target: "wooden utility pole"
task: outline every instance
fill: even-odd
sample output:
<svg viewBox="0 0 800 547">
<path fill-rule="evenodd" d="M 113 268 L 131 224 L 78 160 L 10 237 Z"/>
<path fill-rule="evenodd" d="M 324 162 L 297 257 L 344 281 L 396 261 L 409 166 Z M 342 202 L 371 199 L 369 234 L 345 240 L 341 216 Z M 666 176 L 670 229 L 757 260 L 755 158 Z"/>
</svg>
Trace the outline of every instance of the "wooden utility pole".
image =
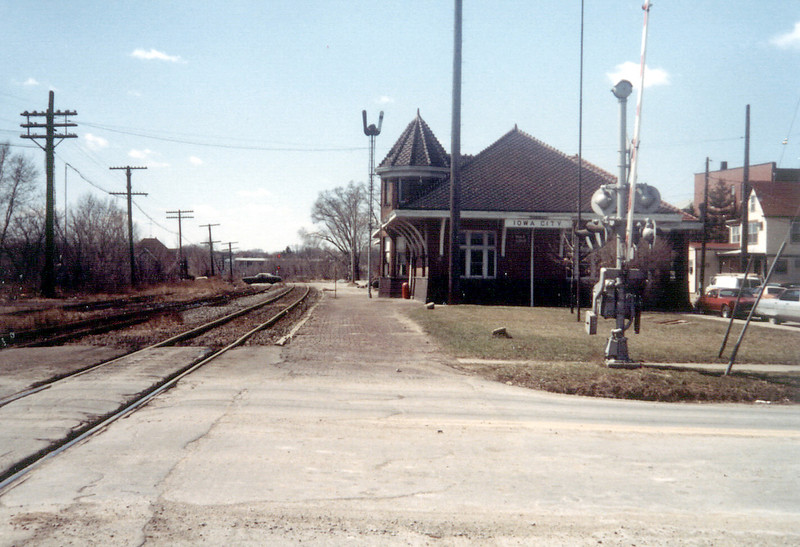
<svg viewBox="0 0 800 547">
<path fill-rule="evenodd" d="M 704 199 L 701 205 L 702 236 L 700 265 L 699 266 L 699 288 L 698 293 L 702 295 L 705 288 L 705 274 L 706 252 L 708 233 L 707 211 L 708 207 L 709 164 L 710 159 L 707 156 L 705 164 L 704 195 Z"/>
<path fill-rule="evenodd" d="M 205 225 L 200 225 L 200 227 L 208 227 L 209 241 L 204 243 L 209 245 L 210 258 L 211 266 L 211 271 L 210 275 L 213 277 L 215 274 L 213 254 L 213 243 L 219 243 L 219 241 L 213 241 L 212 234 L 211 230 L 212 226 L 219 226 L 219 224 L 207 224 Z"/>
<path fill-rule="evenodd" d="M 131 286 L 137 286 L 137 281 L 135 261 L 133 231 L 132 214 L 132 195 L 141 195 L 146 196 L 146 193 L 136 192 L 132 192 L 131 175 L 131 171 L 135 169 L 147 169 L 147 167 L 141 167 L 125 166 L 123 167 L 110 167 L 111 170 L 125 170 L 127 183 L 126 192 L 111 192 L 112 195 L 127 195 L 127 201 L 128 224 L 129 246 L 130 276 Z"/>
<path fill-rule="evenodd" d="M 450 185 L 450 234 L 449 245 L 450 249 L 448 295 L 448 304 L 457 304 L 459 299 L 460 271 L 460 247 L 459 242 L 460 220 L 460 147 L 461 125 L 461 77 L 462 55 L 462 0 L 455 0 L 453 74 L 452 109 Z"/>
<path fill-rule="evenodd" d="M 188 277 L 188 267 L 184 268 L 184 259 L 182 249 L 182 219 L 191 219 L 195 217 L 186 215 L 193 212 L 193 210 L 179 210 L 167 211 L 167 215 L 178 215 L 176 216 L 167 216 L 167 219 L 178 219 L 178 254 L 179 276 L 182 280 Z"/>
<path fill-rule="evenodd" d="M 223 245 L 228 245 L 229 265 L 230 270 L 229 275 L 229 279 L 232 284 L 234 280 L 233 253 L 233 249 L 232 245 L 239 242 L 227 242 Z"/>
<path fill-rule="evenodd" d="M 76 127 L 76 123 L 68 121 L 68 117 L 77 115 L 77 111 L 54 111 L 54 92 L 50 90 L 48 108 L 46 112 L 30 112 L 26 111 L 20 114 L 26 117 L 26 123 L 20 125 L 28 131 L 20 137 L 30 139 L 45 151 L 46 177 L 46 207 L 45 230 L 45 258 L 41 283 L 41 289 L 44 296 L 50 298 L 55 296 L 55 188 L 54 150 L 56 146 L 66 138 L 77 138 L 77 134 L 67 133 L 57 133 L 57 128 Z M 31 117 L 45 117 L 45 123 L 30 122 Z M 31 129 L 45 129 L 45 134 L 31 133 Z M 43 138 L 46 144 L 43 146 L 36 141 Z M 55 118 L 63 116 L 63 121 L 57 123 Z"/>
<path fill-rule="evenodd" d="M 748 263 L 749 215 L 749 195 L 750 191 L 749 176 L 749 158 L 750 136 L 750 106 L 749 103 L 746 108 L 745 146 L 744 153 L 743 179 L 741 186 L 741 224 L 740 245 L 740 268 Z"/>
</svg>

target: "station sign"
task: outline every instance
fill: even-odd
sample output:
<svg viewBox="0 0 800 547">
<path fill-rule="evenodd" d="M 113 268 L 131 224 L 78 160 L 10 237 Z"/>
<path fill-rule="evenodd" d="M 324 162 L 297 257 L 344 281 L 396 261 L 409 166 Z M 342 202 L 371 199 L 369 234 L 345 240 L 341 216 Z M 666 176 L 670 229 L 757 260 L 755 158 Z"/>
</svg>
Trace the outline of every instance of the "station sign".
<svg viewBox="0 0 800 547">
<path fill-rule="evenodd" d="M 563 217 L 561 218 L 508 218 L 504 219 L 504 226 L 508 229 L 531 229 L 535 228 L 540 229 L 568 229 L 572 228 L 572 219 Z"/>
</svg>

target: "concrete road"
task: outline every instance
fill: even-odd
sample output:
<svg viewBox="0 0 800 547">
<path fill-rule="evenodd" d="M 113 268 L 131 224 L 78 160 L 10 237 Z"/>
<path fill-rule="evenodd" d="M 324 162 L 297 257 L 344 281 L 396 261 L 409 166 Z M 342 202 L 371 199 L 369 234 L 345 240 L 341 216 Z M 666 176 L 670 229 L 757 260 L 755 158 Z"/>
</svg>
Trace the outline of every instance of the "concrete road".
<svg viewBox="0 0 800 547">
<path fill-rule="evenodd" d="M 338 291 L 336 300 L 328 295 L 286 348 L 250 347 L 231 352 L 133 415 L 46 464 L 0 496 L 0 545 L 194 545 L 198 544 L 425 545 L 797 545 L 800 541 L 800 411 L 794 406 L 672 405 L 580 398 L 541 393 L 490 382 L 454 372 L 434 345 L 399 313 L 414 302 L 366 298 L 364 291 Z"/>
</svg>

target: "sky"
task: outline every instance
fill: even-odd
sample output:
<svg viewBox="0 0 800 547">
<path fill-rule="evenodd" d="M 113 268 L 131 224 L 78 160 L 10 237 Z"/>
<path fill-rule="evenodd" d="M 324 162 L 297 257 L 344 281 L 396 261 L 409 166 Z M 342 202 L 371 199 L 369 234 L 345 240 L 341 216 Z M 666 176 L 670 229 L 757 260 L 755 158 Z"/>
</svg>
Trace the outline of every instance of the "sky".
<svg viewBox="0 0 800 547">
<path fill-rule="evenodd" d="M 384 111 L 382 131 L 375 141 L 377 165 L 418 112 L 449 152 L 451 140 L 454 2 L 441 0 L 185 0 L 0 1 L 0 137 L 44 169 L 44 153 L 21 135 L 22 111 L 46 111 L 49 91 L 54 90 L 56 110 L 74 110 L 78 138 L 63 140 L 56 149 L 57 208 L 70 210 L 83 196 L 125 192 L 125 172 L 109 168 L 130 165 L 148 169 L 132 171 L 133 191 L 148 194 L 135 197 L 134 220 L 140 237 L 156 237 L 170 247 L 177 247 L 178 223 L 166 211 L 193 211 L 183 223 L 184 245 L 207 242 L 210 223 L 215 246 L 233 242 L 233 249 L 276 251 L 300 244 L 299 229 L 313 230 L 310 211 L 319 193 L 353 182 L 369 182 L 369 139 L 363 132 L 361 110 L 373 124 Z M 650 11 L 637 180 L 657 186 L 664 200 L 681 207 L 692 200 L 694 174 L 702 172 L 708 156 L 713 170 L 724 160 L 732 167 L 743 165 L 746 106 L 751 108 L 750 164 L 773 162 L 784 168 L 800 168 L 800 123 L 795 123 L 800 97 L 800 2 L 783 0 L 655 0 Z M 463 36 L 461 153 L 476 154 L 516 127 L 568 155 L 576 154 L 615 175 L 618 171 L 619 105 L 609 89 L 623 77 L 638 85 L 643 23 L 642 0 L 585 0 L 581 79 L 581 0 L 463 0 Z M 633 136 L 637 90 L 628 104 L 628 138 Z"/>
</svg>

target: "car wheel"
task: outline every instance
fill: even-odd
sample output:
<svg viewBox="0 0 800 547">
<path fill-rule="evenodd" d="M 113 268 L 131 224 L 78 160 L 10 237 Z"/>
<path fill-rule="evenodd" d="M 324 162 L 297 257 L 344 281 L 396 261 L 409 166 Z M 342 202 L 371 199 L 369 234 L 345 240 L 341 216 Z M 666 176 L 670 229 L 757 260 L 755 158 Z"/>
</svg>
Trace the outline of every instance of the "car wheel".
<svg viewBox="0 0 800 547">
<path fill-rule="evenodd" d="M 721 309 L 721 317 L 726 318 L 730 318 L 731 314 L 731 310 L 729 306 L 727 305 L 723 305 Z"/>
<path fill-rule="evenodd" d="M 776 317 L 770 317 L 769 320 L 770 323 L 774 325 L 778 325 L 782 322 Z"/>
</svg>

